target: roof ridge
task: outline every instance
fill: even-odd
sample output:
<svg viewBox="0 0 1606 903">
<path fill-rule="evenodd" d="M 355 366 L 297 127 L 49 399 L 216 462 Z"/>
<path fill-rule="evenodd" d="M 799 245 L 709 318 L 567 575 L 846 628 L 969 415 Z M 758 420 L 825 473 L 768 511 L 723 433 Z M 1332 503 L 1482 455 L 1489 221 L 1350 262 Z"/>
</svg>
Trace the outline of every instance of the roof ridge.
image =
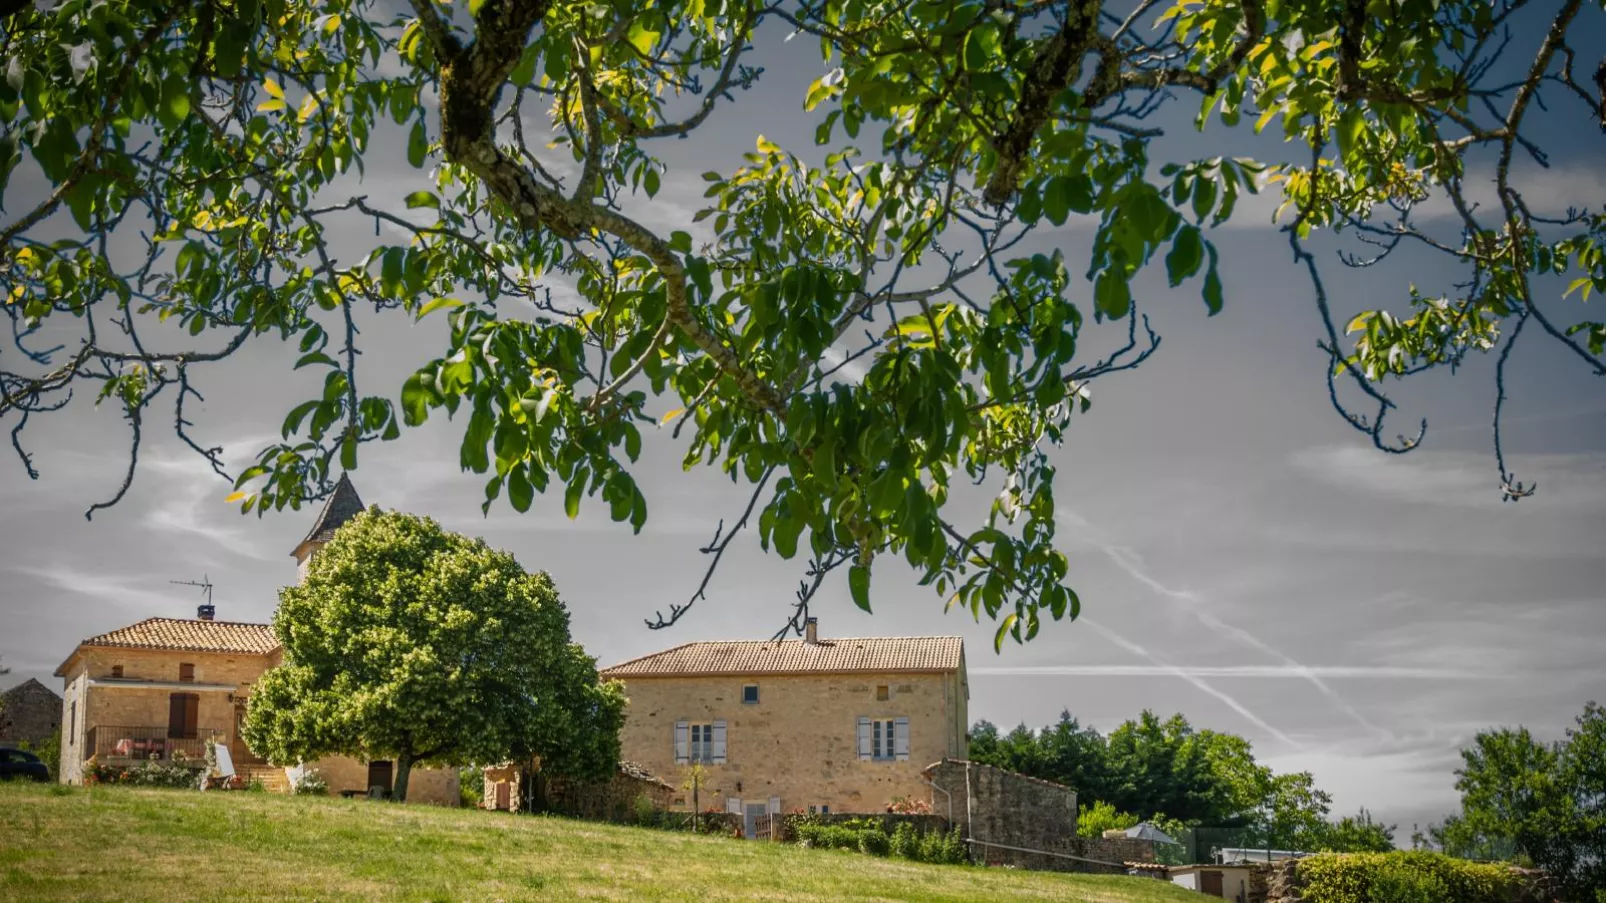
<svg viewBox="0 0 1606 903">
<path fill-rule="evenodd" d="M 636 657 L 599 670 L 600 671 L 611 671 L 632 664 L 697 645 L 697 641 L 685 643 L 657 652 Z"/>
</svg>

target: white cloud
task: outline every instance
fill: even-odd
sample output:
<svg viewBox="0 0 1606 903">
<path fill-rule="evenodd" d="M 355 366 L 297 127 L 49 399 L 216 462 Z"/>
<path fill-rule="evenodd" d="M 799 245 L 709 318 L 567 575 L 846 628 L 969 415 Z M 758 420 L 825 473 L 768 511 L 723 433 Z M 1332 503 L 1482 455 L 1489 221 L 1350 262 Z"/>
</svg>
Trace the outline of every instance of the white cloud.
<svg viewBox="0 0 1606 903">
<path fill-rule="evenodd" d="M 1354 494 L 1381 497 L 1412 504 L 1489 509 L 1503 507 L 1493 455 L 1483 452 L 1440 452 L 1420 450 L 1403 455 L 1384 455 L 1356 444 L 1310 447 L 1293 453 L 1288 460 L 1293 469 Z M 1508 457 L 1508 465 L 1524 483 L 1538 486 L 1539 496 L 1516 504 L 1517 511 L 1544 509 L 1548 514 L 1564 511 L 1606 513 L 1606 454 L 1526 454 Z"/>
</svg>

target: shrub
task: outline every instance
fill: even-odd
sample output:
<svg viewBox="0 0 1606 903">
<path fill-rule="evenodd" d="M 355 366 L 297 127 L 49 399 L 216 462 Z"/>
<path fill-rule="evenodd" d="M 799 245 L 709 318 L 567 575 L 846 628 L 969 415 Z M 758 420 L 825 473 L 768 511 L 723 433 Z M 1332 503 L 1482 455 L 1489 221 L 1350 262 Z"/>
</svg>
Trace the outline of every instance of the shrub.
<svg viewBox="0 0 1606 903">
<path fill-rule="evenodd" d="M 327 781 L 317 770 L 308 768 L 301 771 L 291 788 L 294 794 L 320 795 L 327 795 L 329 790 Z"/>
<path fill-rule="evenodd" d="M 890 838 L 881 828 L 875 828 L 858 832 L 858 849 L 864 853 L 877 856 L 886 856 L 890 850 Z"/>
<path fill-rule="evenodd" d="M 1300 860 L 1296 870 L 1306 886 L 1303 893 L 1306 903 L 1414 903 L 1419 900 L 1437 903 L 1504 903 L 1511 898 L 1520 879 L 1505 865 L 1470 862 L 1431 852 L 1406 852 L 1346 854 L 1323 854 Z"/>
<path fill-rule="evenodd" d="M 933 831 L 933 836 L 942 837 L 940 849 L 940 858 L 934 861 L 949 864 L 962 864 L 968 861 L 968 851 L 960 827 L 954 827 L 945 837 Z"/>
<path fill-rule="evenodd" d="M 898 814 L 931 814 L 932 810 L 929 802 L 922 799 L 899 796 L 891 799 L 887 806 L 887 812 Z"/>
<path fill-rule="evenodd" d="M 85 767 L 84 778 L 86 784 L 113 784 L 181 789 L 199 789 L 201 770 L 176 762 L 166 763 L 154 760 L 145 762 L 131 768 L 109 765 L 91 760 Z"/>
<path fill-rule="evenodd" d="M 914 860 L 919 858 L 920 842 L 920 836 L 912 824 L 906 822 L 898 825 L 891 836 L 890 845 L 890 852 L 899 857 Z"/>
<path fill-rule="evenodd" d="M 1444 883 L 1432 872 L 1414 870 L 1404 863 L 1397 860 L 1390 860 L 1382 864 L 1372 875 L 1369 890 L 1370 899 L 1395 903 L 1437 903 L 1449 899 L 1449 893 Z"/>
<path fill-rule="evenodd" d="M 917 860 L 925 862 L 934 863 L 942 862 L 944 857 L 944 847 L 945 839 L 943 834 L 939 832 L 927 832 L 919 837 Z"/>
<path fill-rule="evenodd" d="M 859 846 L 859 832 L 851 828 L 843 826 L 826 826 L 821 833 L 822 846 L 833 849 L 856 850 Z"/>
</svg>

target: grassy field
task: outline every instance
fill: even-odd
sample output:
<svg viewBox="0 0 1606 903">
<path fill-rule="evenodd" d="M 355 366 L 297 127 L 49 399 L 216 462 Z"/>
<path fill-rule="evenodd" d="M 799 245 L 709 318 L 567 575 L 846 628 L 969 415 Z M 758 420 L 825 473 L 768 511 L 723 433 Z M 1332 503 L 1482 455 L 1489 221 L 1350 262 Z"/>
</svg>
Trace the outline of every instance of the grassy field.
<svg viewBox="0 0 1606 903">
<path fill-rule="evenodd" d="M 190 900 L 447 901 L 600 900 L 663 901 L 759 900 L 812 901 L 1088 901 L 1092 903 L 1184 903 L 1198 896 L 1153 879 L 1035 873 L 1014 870 L 917 864 L 851 853 L 474 810 L 447 810 L 348 800 L 251 794 L 0 784 L 0 901 L 186 901 Z"/>
</svg>

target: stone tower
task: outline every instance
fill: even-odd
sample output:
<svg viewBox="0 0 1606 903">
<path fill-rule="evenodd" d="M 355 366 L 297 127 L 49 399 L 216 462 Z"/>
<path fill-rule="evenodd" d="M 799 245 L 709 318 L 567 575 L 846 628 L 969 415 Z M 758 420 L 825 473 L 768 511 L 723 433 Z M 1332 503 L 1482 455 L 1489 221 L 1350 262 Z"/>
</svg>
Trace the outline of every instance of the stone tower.
<svg viewBox="0 0 1606 903">
<path fill-rule="evenodd" d="M 364 509 L 363 504 L 347 475 L 343 473 L 309 533 L 296 547 L 291 554 L 297 560 L 299 579 L 304 580 L 308 566 L 314 554 L 330 540 L 338 528 Z"/>
</svg>

